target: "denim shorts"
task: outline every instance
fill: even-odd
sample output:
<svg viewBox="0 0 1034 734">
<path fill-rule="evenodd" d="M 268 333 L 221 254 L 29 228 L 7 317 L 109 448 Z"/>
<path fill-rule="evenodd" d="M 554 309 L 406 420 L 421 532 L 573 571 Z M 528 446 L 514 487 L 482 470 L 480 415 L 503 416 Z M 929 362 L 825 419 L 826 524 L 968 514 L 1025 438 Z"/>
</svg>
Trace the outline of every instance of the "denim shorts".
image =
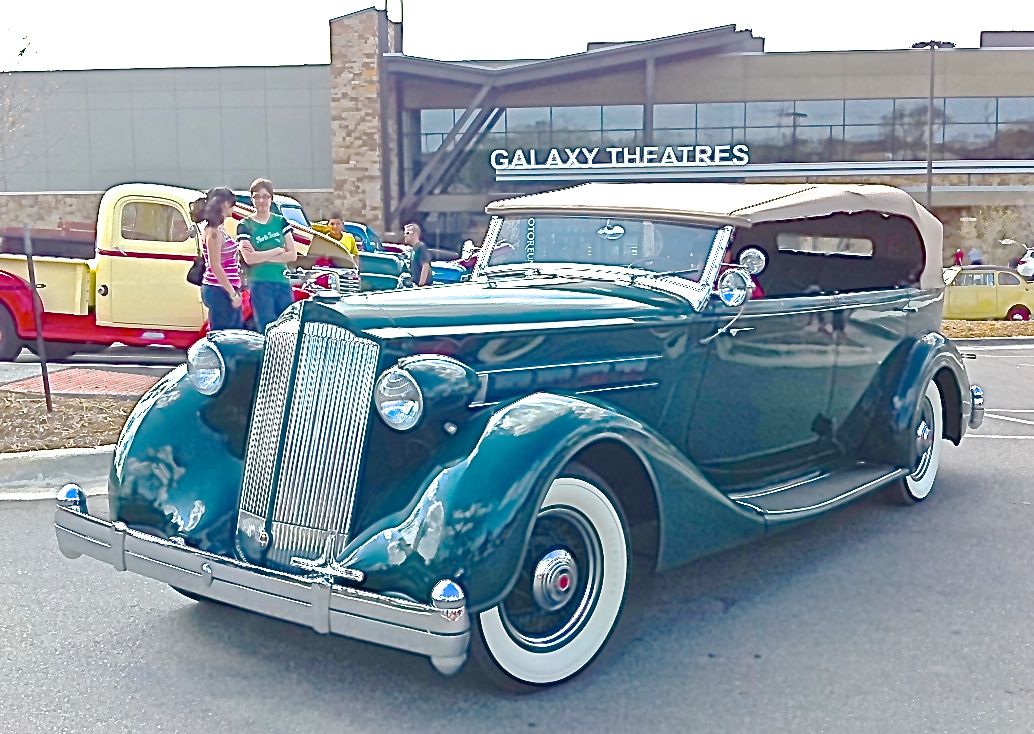
<svg viewBox="0 0 1034 734">
<path fill-rule="evenodd" d="M 260 281 L 249 284 L 252 308 L 254 313 L 255 328 L 263 334 L 267 326 L 278 318 L 294 301 L 291 285 L 287 282 L 273 282 Z"/>
<path fill-rule="evenodd" d="M 211 331 L 223 329 L 239 329 L 243 328 L 242 310 L 232 306 L 230 297 L 221 286 L 203 285 L 201 289 L 202 301 L 209 311 L 209 327 Z"/>
</svg>

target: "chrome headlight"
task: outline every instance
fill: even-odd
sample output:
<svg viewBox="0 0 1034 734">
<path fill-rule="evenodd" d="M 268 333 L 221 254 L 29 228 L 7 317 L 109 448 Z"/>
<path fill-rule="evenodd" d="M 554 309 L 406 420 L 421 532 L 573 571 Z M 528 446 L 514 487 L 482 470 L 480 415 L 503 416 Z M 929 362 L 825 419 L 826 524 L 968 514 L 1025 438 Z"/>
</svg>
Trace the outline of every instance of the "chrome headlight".
<svg viewBox="0 0 1034 734">
<path fill-rule="evenodd" d="M 374 402 L 381 417 L 389 427 L 401 431 L 410 430 L 418 424 L 423 412 L 423 398 L 421 390 L 414 379 L 406 370 L 393 368 L 384 373 L 378 378 L 374 392 Z"/>
<path fill-rule="evenodd" d="M 220 390 L 224 382 L 226 370 L 224 359 L 215 344 L 207 339 L 201 339 L 188 348 L 187 359 L 188 377 L 192 384 L 201 394 L 209 396 L 214 395 Z"/>
</svg>

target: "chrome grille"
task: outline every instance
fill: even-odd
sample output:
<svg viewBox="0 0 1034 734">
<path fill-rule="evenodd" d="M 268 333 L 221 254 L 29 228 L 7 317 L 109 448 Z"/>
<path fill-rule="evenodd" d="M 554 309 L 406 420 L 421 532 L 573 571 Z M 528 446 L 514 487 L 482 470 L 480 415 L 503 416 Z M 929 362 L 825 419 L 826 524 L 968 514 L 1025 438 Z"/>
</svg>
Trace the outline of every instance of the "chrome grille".
<svg viewBox="0 0 1034 734">
<path fill-rule="evenodd" d="M 266 558 L 274 565 L 290 568 L 291 557 L 317 558 L 322 554 L 328 533 L 336 533 L 341 547 L 346 543 L 373 391 L 379 347 L 375 343 L 329 323 L 306 323 L 298 347 L 297 365 L 290 397 L 285 394 L 293 354 L 288 355 L 287 375 L 263 391 L 267 367 L 264 363 L 245 473 L 245 489 L 240 510 L 267 517 L 273 496 L 271 524 L 272 545 Z M 281 418 L 276 424 L 259 424 L 259 406 Z M 263 472 L 267 462 L 271 465 L 280 445 L 279 474 Z M 266 361 L 282 360 L 284 356 L 267 349 Z M 262 452 L 252 461 L 252 449 Z M 276 475 L 275 497 L 272 484 Z M 255 468 L 254 478 L 249 470 Z"/>
</svg>

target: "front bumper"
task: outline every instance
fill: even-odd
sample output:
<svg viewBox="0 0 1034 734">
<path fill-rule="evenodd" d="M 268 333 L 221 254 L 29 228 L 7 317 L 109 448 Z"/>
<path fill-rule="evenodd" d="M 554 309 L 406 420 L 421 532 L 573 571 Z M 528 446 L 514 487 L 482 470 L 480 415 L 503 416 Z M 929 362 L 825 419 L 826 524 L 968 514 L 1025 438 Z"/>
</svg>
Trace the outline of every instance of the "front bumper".
<svg viewBox="0 0 1034 734">
<path fill-rule="evenodd" d="M 87 514 L 83 508 L 59 505 L 54 518 L 60 552 L 71 560 L 84 554 L 113 565 L 117 571 L 129 570 L 216 601 L 312 628 L 319 633 L 339 635 L 427 656 L 438 671 L 447 675 L 457 672 L 466 660 L 469 638 L 469 620 L 462 607 L 447 610 L 334 584 L 327 577 L 299 578 L 201 551 L 128 528 L 124 523 L 103 521 Z"/>
</svg>

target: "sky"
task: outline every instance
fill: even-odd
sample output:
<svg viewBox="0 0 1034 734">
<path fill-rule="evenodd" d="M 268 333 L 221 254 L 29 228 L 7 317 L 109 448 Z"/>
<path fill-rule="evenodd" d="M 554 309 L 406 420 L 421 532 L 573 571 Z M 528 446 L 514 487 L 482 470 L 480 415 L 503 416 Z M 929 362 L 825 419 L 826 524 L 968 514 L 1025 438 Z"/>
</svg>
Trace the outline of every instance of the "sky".
<svg viewBox="0 0 1034 734">
<path fill-rule="evenodd" d="M 391 19 L 404 21 L 404 53 L 440 60 L 546 58 L 584 51 L 588 42 L 642 40 L 729 24 L 766 38 L 766 52 L 821 50 L 905 48 L 915 42 L 932 39 L 952 41 L 960 46 L 978 47 L 980 30 L 1034 30 L 1034 3 L 1011 0 L 912 2 L 905 0 L 868 0 L 864 2 L 800 0 L 793 4 L 759 0 L 623 0 L 316 0 L 228 2 L 221 11 L 218 2 L 146 3 L 139 0 L 37 0 L 30 2 L 5 1 L 0 17 L 0 70 L 24 70 L 247 65 L 317 64 L 329 62 L 328 20 L 373 5 L 387 9 Z M 28 53 L 18 59 L 23 37 L 29 40 Z"/>
</svg>

